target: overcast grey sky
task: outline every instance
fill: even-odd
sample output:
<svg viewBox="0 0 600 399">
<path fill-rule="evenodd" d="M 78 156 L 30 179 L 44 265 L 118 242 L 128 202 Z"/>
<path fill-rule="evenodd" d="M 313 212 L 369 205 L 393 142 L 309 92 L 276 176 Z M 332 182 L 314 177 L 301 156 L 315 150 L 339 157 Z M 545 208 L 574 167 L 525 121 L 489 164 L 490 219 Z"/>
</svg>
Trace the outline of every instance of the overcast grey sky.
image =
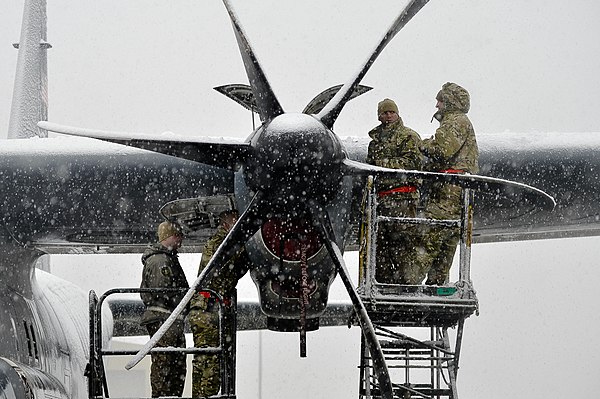
<svg viewBox="0 0 600 399">
<path fill-rule="evenodd" d="M 560 133 L 579 131 L 600 132 L 597 108 L 600 103 L 600 2 L 593 0 L 555 1 L 505 1 L 431 0 L 381 55 L 363 81 L 375 89 L 346 106 L 334 128 L 340 135 L 363 136 L 376 124 L 375 103 L 386 96 L 396 99 L 406 124 L 428 138 L 438 125 L 429 123 L 439 88 L 445 81 L 455 81 L 471 91 L 472 98 L 471 118 L 478 133 L 550 131 Z M 249 112 L 210 89 L 216 85 L 247 82 L 231 27 L 220 0 L 185 0 L 170 2 L 151 0 L 50 0 L 48 8 L 49 74 L 50 121 L 95 129 L 157 133 L 165 131 L 194 135 L 247 137 L 251 127 Z M 600 307 L 597 297 L 599 238 L 507 244 L 479 244 L 473 250 L 473 279 L 480 298 L 481 315 L 467 320 L 458 389 L 462 399 L 521 397 L 541 398 L 594 397 L 600 389 L 597 377 L 600 351 L 595 344 L 600 326 Z M 399 1 L 317 0 L 295 1 L 269 0 L 231 0 L 285 111 L 300 111 L 317 92 L 346 80 L 355 72 L 400 10 Z M 272 365 L 263 372 L 263 398 L 292 397 L 285 387 L 289 384 L 294 397 L 357 397 L 358 329 L 309 334 L 308 359 L 297 359 L 297 336 L 264 334 L 274 346 L 265 350 L 263 361 Z M 16 59 L 11 43 L 19 41 L 22 0 L 4 0 L 0 20 L 0 127 L 7 128 Z M 252 351 L 240 353 L 239 397 L 256 397 L 255 389 L 257 357 Z M 102 290 L 92 273 L 104 273 L 87 260 L 82 285 Z M 139 269 L 136 258 L 119 281 L 137 281 Z M 248 347 L 255 345 L 256 335 L 247 337 Z M 338 286 L 337 297 L 344 298 Z"/>
<path fill-rule="evenodd" d="M 383 96 L 396 99 L 406 123 L 427 138 L 437 127 L 429 122 L 434 109 L 434 96 L 445 81 L 456 81 L 472 93 L 472 118 L 478 133 L 510 131 L 600 131 L 596 108 L 600 100 L 600 56 L 599 29 L 600 4 L 594 0 L 509 2 L 505 1 L 431 0 L 386 49 L 362 82 L 375 90 L 347 105 L 335 127 L 339 135 L 364 135 L 376 122 L 375 105 Z M 212 90 L 213 86 L 247 81 L 232 30 L 221 1 L 91 0 L 50 0 L 48 10 L 48 40 L 54 47 L 49 51 L 50 103 L 49 119 L 54 122 L 107 130 L 154 132 L 171 131 L 182 134 L 246 137 L 250 132 L 250 115 L 245 109 Z M 278 97 L 286 111 L 300 111 L 315 94 L 332 85 L 345 82 L 365 59 L 399 11 L 403 2 L 390 0 L 366 1 L 314 0 L 300 1 L 232 1 Z M 0 28 L 0 92 L 5 93 L 0 100 L 0 126 L 7 126 L 16 54 L 11 44 L 19 39 L 22 0 L 8 0 L 3 3 Z"/>
</svg>

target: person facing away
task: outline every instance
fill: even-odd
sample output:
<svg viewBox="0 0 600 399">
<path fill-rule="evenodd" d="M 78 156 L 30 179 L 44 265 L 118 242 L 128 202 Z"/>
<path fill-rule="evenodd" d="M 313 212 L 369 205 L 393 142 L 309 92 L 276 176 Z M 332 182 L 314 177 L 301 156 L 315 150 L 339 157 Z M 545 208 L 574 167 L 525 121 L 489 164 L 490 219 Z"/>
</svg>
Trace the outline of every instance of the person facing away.
<svg viewBox="0 0 600 399">
<path fill-rule="evenodd" d="M 367 163 L 386 168 L 412 170 L 421 170 L 423 157 L 420 150 L 421 140 L 419 135 L 415 131 L 404 125 L 402 120 L 398 113 L 398 108 L 394 101 L 387 98 L 378 103 L 377 113 L 380 124 L 369 132 L 371 139 L 368 148 Z M 395 222 L 379 222 L 378 227 L 376 249 L 376 280 L 381 283 L 398 284 L 420 284 L 426 275 L 419 269 L 421 263 L 417 262 L 414 228 Z M 400 181 L 396 179 L 382 178 L 375 181 L 378 193 L 378 215 L 392 217 L 416 217 L 417 204 L 419 200 L 417 181 Z"/>
<path fill-rule="evenodd" d="M 163 323 L 170 315 L 185 295 L 184 289 L 188 289 L 189 285 L 178 259 L 177 251 L 183 240 L 183 235 L 179 226 L 166 220 L 158 226 L 158 242 L 148 247 L 142 255 L 143 270 L 140 288 L 175 289 L 183 289 L 160 292 L 142 292 L 140 296 L 146 308 L 141 319 L 141 325 L 145 326 L 150 336 L 154 335 Z M 150 378 L 152 390 L 152 397 L 175 396 L 181 397 L 184 388 L 186 373 L 186 353 L 152 353 Z M 158 347 L 186 347 L 184 332 L 184 317 L 180 315 L 155 346 Z"/>
<path fill-rule="evenodd" d="M 243 248 L 231 258 L 218 274 L 209 277 L 208 283 L 197 292 L 191 299 L 188 319 L 193 334 L 194 346 L 198 348 L 219 347 L 219 307 L 229 306 L 231 294 L 238 282 L 248 270 L 248 260 Z M 220 356 L 209 354 L 195 354 L 193 361 L 192 397 L 196 398 L 216 395 L 219 391 L 221 381 Z M 235 210 L 222 212 L 219 216 L 219 225 L 216 232 L 206 243 L 203 249 L 198 275 L 203 271 L 237 220 L 238 214 Z M 224 350 L 228 351 L 232 350 L 231 343 L 234 332 L 231 327 L 233 320 L 224 318 L 225 335 L 223 341 Z M 223 303 L 219 304 L 219 299 L 207 291 L 201 289 L 209 289 L 219 294 L 223 299 Z"/>
<path fill-rule="evenodd" d="M 478 161 L 479 153 L 474 129 L 467 115 L 470 107 L 470 97 L 468 91 L 457 84 L 448 82 L 444 84 L 436 97 L 437 102 L 436 106 L 437 110 L 433 117 L 440 122 L 440 126 L 431 138 L 423 140 L 421 149 L 426 157 L 425 170 L 434 172 L 451 173 L 467 173 L 476 174 L 479 170 Z M 424 267 L 428 273 L 426 284 L 431 285 L 443 285 L 448 281 L 449 273 L 460 236 L 458 228 L 451 229 L 439 227 L 432 227 L 424 236 L 423 246 L 425 250 Z M 461 217 L 462 201 L 462 191 L 459 186 L 447 184 L 440 182 L 433 182 L 430 186 L 429 199 L 425 207 L 425 217 L 436 219 L 457 219 Z"/>
</svg>

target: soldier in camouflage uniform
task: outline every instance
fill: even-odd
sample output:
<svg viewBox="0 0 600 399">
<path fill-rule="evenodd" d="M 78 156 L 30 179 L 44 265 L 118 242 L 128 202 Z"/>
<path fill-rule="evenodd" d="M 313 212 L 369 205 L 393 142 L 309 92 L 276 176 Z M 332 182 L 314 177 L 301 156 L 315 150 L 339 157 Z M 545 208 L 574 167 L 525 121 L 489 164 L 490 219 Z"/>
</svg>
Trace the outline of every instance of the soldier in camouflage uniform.
<svg viewBox="0 0 600 399">
<path fill-rule="evenodd" d="M 470 97 L 468 92 L 458 84 L 447 82 L 436 97 L 438 110 L 433 116 L 441 123 L 433 137 L 423 140 L 422 150 L 427 159 L 425 166 L 426 171 L 449 173 L 470 173 L 474 174 L 479 171 L 478 162 L 479 153 L 473 126 L 466 114 L 470 107 Z M 427 285 L 441 285 L 447 282 L 450 269 L 456 248 L 460 237 L 458 229 L 447 229 L 436 227 L 431 229 L 424 237 L 424 247 L 426 256 L 423 258 L 424 266 L 428 271 Z M 457 219 L 461 216 L 462 200 L 460 187 L 439 182 L 433 182 L 431 186 L 430 197 L 425 209 L 425 217 L 435 219 Z"/>
<path fill-rule="evenodd" d="M 159 242 L 148 247 L 142 256 L 143 270 L 141 288 L 165 288 L 172 289 L 176 288 L 185 289 L 190 288 L 178 259 L 177 250 L 181 245 L 183 238 L 180 228 L 175 224 L 165 221 L 159 225 L 158 232 Z M 186 373 L 186 354 L 151 353 L 152 364 L 150 377 L 152 390 L 152 397 L 173 396 L 181 396 L 184 388 Z M 162 324 L 169 316 L 186 294 L 181 292 L 150 293 L 146 292 L 140 294 L 146 309 L 141 318 L 141 324 L 145 325 L 150 336 L 154 335 Z M 156 347 L 186 347 L 184 332 L 184 317 L 180 316 L 158 342 Z"/>
<path fill-rule="evenodd" d="M 423 157 L 419 148 L 421 143 L 420 136 L 413 130 L 405 126 L 398 112 L 397 105 L 391 99 L 385 99 L 378 104 L 378 119 L 382 123 L 368 133 L 371 138 L 368 149 L 367 162 L 374 165 L 387 168 L 413 170 L 421 170 Z M 380 222 L 377 235 L 376 274 L 376 280 L 381 283 L 400 284 L 420 284 L 426 275 L 420 268 L 421 264 L 418 260 L 416 255 L 415 240 L 415 229 L 408 226 L 392 222 Z M 400 217 L 415 217 L 417 204 L 419 197 L 417 182 L 399 182 L 394 179 L 381 179 L 376 182 L 378 193 L 378 212 L 379 216 Z"/>
<path fill-rule="evenodd" d="M 229 299 L 239 280 L 246 273 L 249 262 L 243 249 L 228 262 L 228 264 L 215 276 L 210 278 L 205 288 L 217 292 L 223 299 L 224 304 L 219 304 L 216 297 L 207 291 L 200 291 L 192 297 L 190 306 L 189 321 L 193 336 L 195 348 L 219 347 L 219 306 L 229 306 Z M 219 391 L 221 381 L 220 376 L 220 359 L 219 355 L 201 354 L 194 355 L 193 366 L 192 394 L 194 398 L 216 395 Z M 238 215 L 236 210 L 223 212 L 219 216 L 220 223 L 215 234 L 208 240 L 203 249 L 198 274 L 204 269 L 235 223 Z M 223 342 L 225 350 L 231 350 L 231 343 L 232 337 L 235 332 L 231 330 L 232 320 L 226 318 L 224 322 L 225 326 L 225 335 Z"/>
</svg>

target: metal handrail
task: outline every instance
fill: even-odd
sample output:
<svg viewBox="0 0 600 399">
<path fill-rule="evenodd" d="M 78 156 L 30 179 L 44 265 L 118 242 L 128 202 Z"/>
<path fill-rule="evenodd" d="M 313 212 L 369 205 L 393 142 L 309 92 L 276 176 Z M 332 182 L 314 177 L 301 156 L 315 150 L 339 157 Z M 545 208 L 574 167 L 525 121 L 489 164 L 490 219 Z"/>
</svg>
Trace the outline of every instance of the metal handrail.
<svg viewBox="0 0 600 399">
<path fill-rule="evenodd" d="M 93 290 L 89 292 L 90 312 L 90 356 L 88 381 L 89 398 L 100 398 L 96 379 L 101 377 L 104 390 L 104 397 L 109 398 L 108 387 L 104 371 L 104 365 L 103 356 L 134 356 L 138 351 L 128 350 L 103 350 L 102 345 L 102 307 L 106 299 L 113 294 L 137 294 L 145 292 L 156 293 L 184 293 L 188 289 L 172 288 L 115 288 L 105 292 L 99 299 Z M 216 291 L 203 288 L 202 291 L 208 292 L 218 299 L 217 303 L 219 307 L 220 327 L 219 346 L 215 347 L 201 348 L 189 347 L 184 348 L 166 347 L 152 348 L 151 353 L 173 353 L 196 354 L 221 354 L 225 353 L 224 342 L 225 331 L 223 297 Z M 234 394 L 226 393 L 216 397 L 228 398 L 235 397 L 234 386 L 231 380 L 222 376 L 222 387 L 227 387 L 225 390 Z M 227 367 L 224 355 L 220 357 L 222 375 Z M 234 342 L 231 349 L 235 351 Z M 95 371 L 100 371 L 99 377 Z M 234 317 L 233 322 L 236 329 Z"/>
<path fill-rule="evenodd" d="M 440 226 L 444 228 L 460 228 L 459 252 L 459 276 L 457 284 L 473 288 L 470 276 L 470 268 L 473 220 L 473 192 L 469 189 L 462 189 L 462 203 L 460 219 L 436 219 L 417 217 L 413 218 L 407 217 L 400 217 L 378 216 L 377 211 L 377 196 L 375 180 L 374 176 L 368 176 L 362 202 L 363 216 L 361 226 L 359 265 L 359 287 L 361 294 L 371 298 L 378 296 L 376 287 L 382 284 L 376 282 L 375 273 L 376 248 L 377 243 L 376 237 L 379 221 L 392 222 L 413 225 Z"/>
</svg>

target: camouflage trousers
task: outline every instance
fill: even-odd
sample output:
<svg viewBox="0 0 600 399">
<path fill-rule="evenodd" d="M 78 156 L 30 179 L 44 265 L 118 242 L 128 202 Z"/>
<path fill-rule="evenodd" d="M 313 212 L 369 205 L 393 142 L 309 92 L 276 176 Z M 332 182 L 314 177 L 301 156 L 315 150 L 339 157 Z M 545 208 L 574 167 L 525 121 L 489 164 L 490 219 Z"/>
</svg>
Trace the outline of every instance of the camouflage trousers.
<svg viewBox="0 0 600 399">
<path fill-rule="evenodd" d="M 186 355 L 183 353 L 151 353 L 151 360 L 152 361 L 151 368 L 150 379 L 152 391 L 152 397 L 174 396 L 178 397 L 182 396 L 185 383 L 186 373 Z M 156 347 L 175 347 L 186 348 L 184 332 L 184 321 L 177 320 L 158 342 Z M 153 336 L 163 323 L 159 322 L 155 322 L 145 325 L 150 336 Z"/>
<path fill-rule="evenodd" d="M 220 356 L 208 354 L 196 354 L 193 359 L 192 396 L 194 398 L 205 397 L 215 395 L 219 392 L 221 380 L 220 371 Z M 214 309 L 207 311 L 196 308 L 192 308 L 189 313 L 188 318 L 193 335 L 194 345 L 197 348 L 219 347 L 219 317 L 218 306 L 214 306 Z"/>
<path fill-rule="evenodd" d="M 426 285 L 443 285 L 448 281 L 449 273 L 460 237 L 460 232 L 458 228 L 453 228 L 431 227 L 423 236 L 422 248 L 424 249 L 424 255 L 422 259 L 423 266 L 427 274 Z M 461 217 L 462 191 L 460 187 L 451 185 L 444 185 L 436 183 L 433 186 L 430 193 L 430 197 L 425 209 L 425 217 L 433 219 L 457 219 Z"/>
<path fill-rule="evenodd" d="M 386 222 L 380 221 L 378 225 L 376 255 L 376 279 L 378 283 L 416 285 L 421 283 L 425 277 L 426 270 L 424 270 L 420 252 L 421 234 L 417 226 L 404 224 L 397 222 Z M 416 201 L 411 199 L 407 200 L 392 199 L 384 197 L 380 202 L 378 208 L 378 216 L 416 218 Z"/>
</svg>

